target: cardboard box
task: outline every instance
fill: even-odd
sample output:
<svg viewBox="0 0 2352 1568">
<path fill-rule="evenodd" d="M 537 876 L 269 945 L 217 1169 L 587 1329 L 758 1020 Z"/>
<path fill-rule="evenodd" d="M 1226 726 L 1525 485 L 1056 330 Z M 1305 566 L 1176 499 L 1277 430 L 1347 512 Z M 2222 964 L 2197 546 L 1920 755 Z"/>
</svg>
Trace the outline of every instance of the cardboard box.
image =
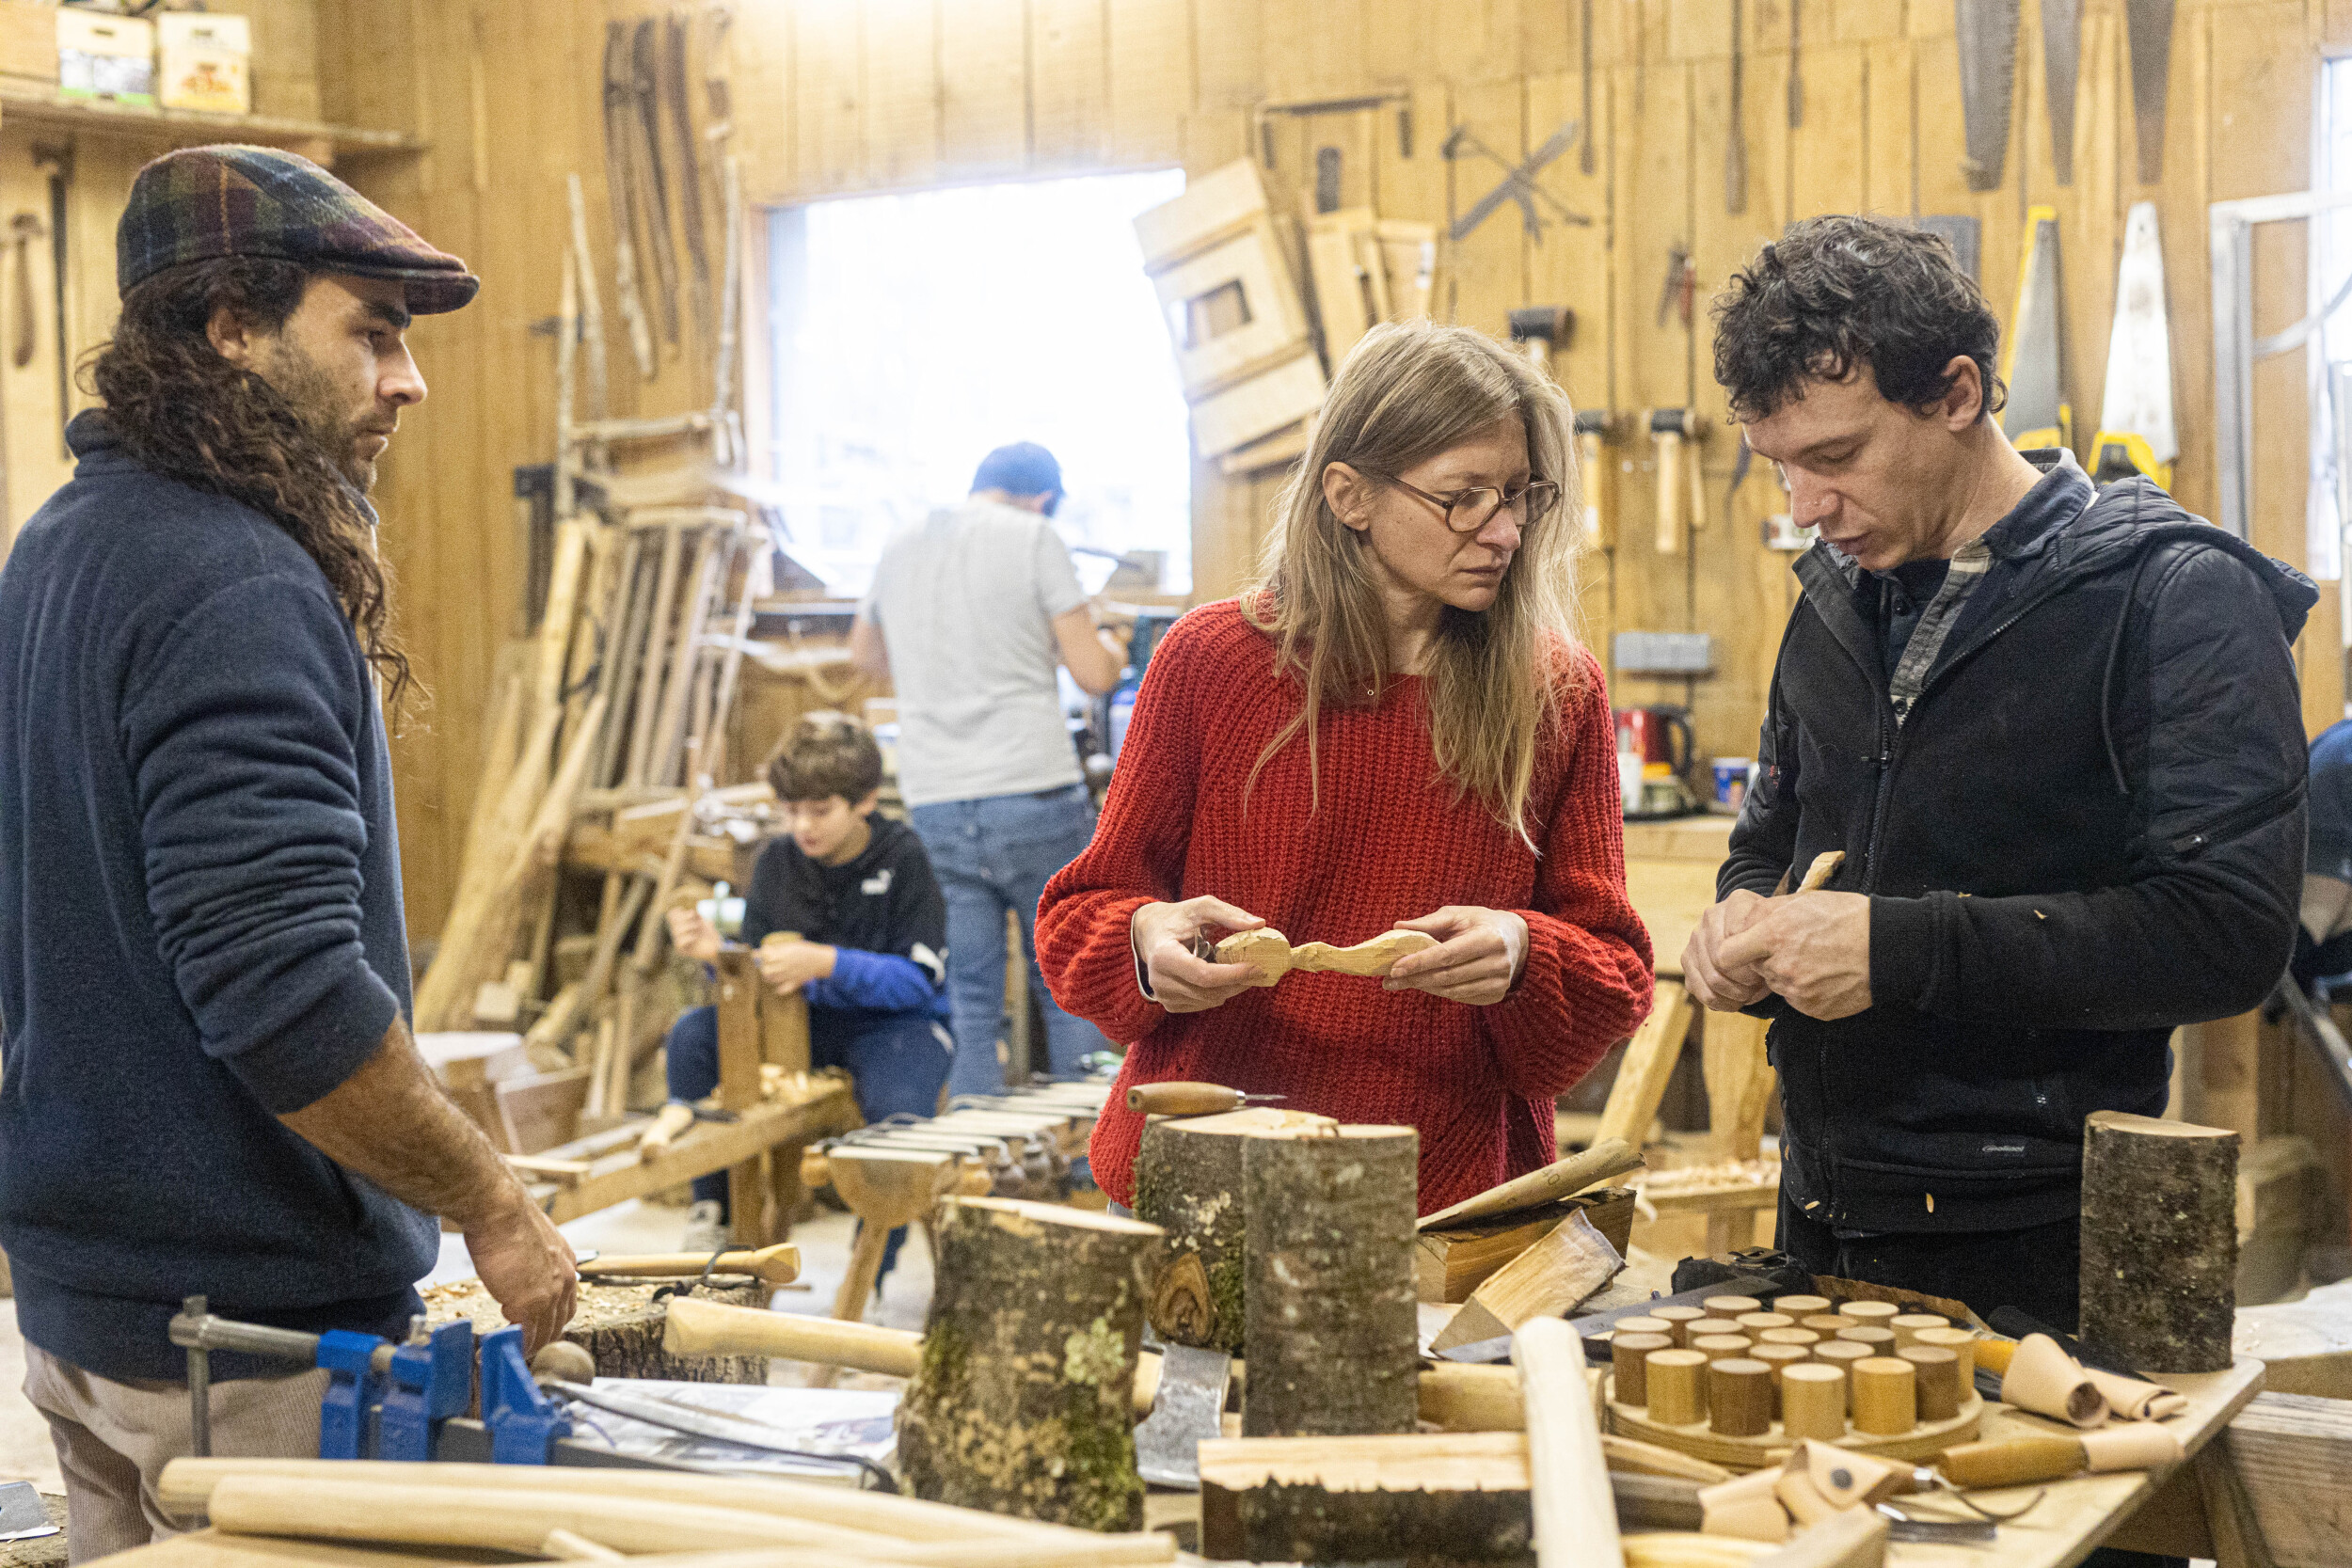
<svg viewBox="0 0 2352 1568">
<path fill-rule="evenodd" d="M 250 68 L 251 47 L 248 18 L 243 16 L 188 12 L 164 14 L 158 18 L 160 43 L 159 96 L 165 107 L 250 115 L 253 105 Z"/>
<path fill-rule="evenodd" d="M 66 96 L 106 98 L 129 103 L 154 106 L 154 24 L 145 20 L 61 7 L 55 11 L 59 93 Z"/>
<path fill-rule="evenodd" d="M 13 83 L 54 87 L 57 79 L 56 8 L 34 4 L 25 0 L 0 0 L 0 78 Z"/>
</svg>

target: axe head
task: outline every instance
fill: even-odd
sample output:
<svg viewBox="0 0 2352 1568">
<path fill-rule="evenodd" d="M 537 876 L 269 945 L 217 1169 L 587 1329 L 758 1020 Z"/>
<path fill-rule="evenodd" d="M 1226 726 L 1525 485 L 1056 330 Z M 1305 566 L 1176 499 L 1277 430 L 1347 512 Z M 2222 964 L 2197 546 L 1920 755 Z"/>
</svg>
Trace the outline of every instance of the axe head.
<svg viewBox="0 0 2352 1568">
<path fill-rule="evenodd" d="M 1226 1351 L 1170 1343 L 1164 1350 L 1156 1398 L 1151 1415 L 1135 1432 L 1137 1470 L 1143 1481 L 1163 1485 L 1197 1490 L 1200 1484 L 1197 1449 L 1199 1442 L 1222 1436 L 1221 1419 L 1232 1370 L 1232 1355 Z"/>
<path fill-rule="evenodd" d="M 1652 436 L 1672 436 L 1686 438 L 1696 436 L 1696 417 L 1687 408 L 1669 409 L 1654 409 L 1649 413 L 1648 429 Z"/>
<path fill-rule="evenodd" d="M 1574 431 L 1579 436 L 1591 436 L 1606 443 L 1613 436 L 1613 417 L 1606 410 L 1586 408 L 1577 410 L 1574 416 Z"/>
<path fill-rule="evenodd" d="M 1540 306 L 1511 309 L 1508 318 L 1509 336 L 1514 342 L 1538 341 L 1555 348 L 1568 339 L 1573 325 L 1573 311 L 1566 307 Z"/>
</svg>

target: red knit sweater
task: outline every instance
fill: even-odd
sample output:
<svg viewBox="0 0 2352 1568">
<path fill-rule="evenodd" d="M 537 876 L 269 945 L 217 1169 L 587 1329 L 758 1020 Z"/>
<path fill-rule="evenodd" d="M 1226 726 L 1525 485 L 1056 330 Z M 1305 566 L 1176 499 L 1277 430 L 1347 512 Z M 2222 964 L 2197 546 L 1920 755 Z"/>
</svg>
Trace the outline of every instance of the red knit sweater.
<svg viewBox="0 0 2352 1568">
<path fill-rule="evenodd" d="M 1047 884 L 1037 914 L 1037 955 L 1057 1001 L 1130 1047 L 1118 1084 L 1190 1079 L 1288 1097 L 1282 1106 L 1360 1123 L 1411 1124 L 1421 1132 L 1420 1210 L 1426 1214 L 1554 1158 L 1553 1102 L 1647 1014 L 1653 981 L 1649 939 L 1627 897 L 1613 733 L 1602 673 L 1581 651 L 1584 680 L 1536 767 L 1528 816 L 1540 858 L 1472 798 L 1458 799 L 1435 764 L 1418 678 L 1399 679 L 1377 706 L 1325 710 L 1320 728 L 1321 806 L 1311 807 L 1306 743 L 1295 738 L 1260 772 L 1244 814 L 1244 790 L 1260 752 L 1302 701 L 1296 680 L 1275 674 L 1273 643 L 1229 600 L 1195 610 L 1168 631 L 1152 658 L 1092 845 Z M 1531 938 L 1521 977 L 1507 998 L 1481 1008 L 1333 974 L 1296 974 L 1202 1012 L 1172 1015 L 1139 992 L 1130 940 L 1130 918 L 1142 904 L 1212 894 L 1258 915 L 1296 942 L 1357 942 L 1450 903 L 1517 911 Z M 1104 1192 L 1128 1203 L 1141 1123 L 1116 1090 L 1092 1137 L 1091 1170 Z"/>
</svg>

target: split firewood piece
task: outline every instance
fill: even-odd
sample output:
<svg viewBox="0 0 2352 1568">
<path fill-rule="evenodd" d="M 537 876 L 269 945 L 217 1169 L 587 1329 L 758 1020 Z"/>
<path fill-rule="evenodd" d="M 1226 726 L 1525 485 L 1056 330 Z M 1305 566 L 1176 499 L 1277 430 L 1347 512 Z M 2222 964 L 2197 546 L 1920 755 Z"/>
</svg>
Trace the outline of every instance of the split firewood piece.
<svg viewBox="0 0 2352 1568">
<path fill-rule="evenodd" d="M 1254 1436 L 1409 1433 L 1417 1412 L 1418 1318 L 1413 1262 L 1419 1139 L 1412 1127 L 1340 1125 L 1271 1132 L 1245 1140 L 1245 1334 L 1248 1349 L 1243 1433 Z"/>
<path fill-rule="evenodd" d="M 1215 957 L 1219 963 L 1246 963 L 1260 968 L 1262 977 L 1251 984 L 1270 988 L 1290 972 L 1328 972 L 1361 976 L 1385 976 L 1399 959 L 1438 945 L 1438 940 L 1424 932 L 1395 929 L 1345 948 L 1316 942 L 1293 946 L 1283 933 L 1269 927 L 1232 934 L 1217 944 Z"/>
<path fill-rule="evenodd" d="M 1416 1228 L 1424 1231 L 1492 1217 L 1565 1199 L 1612 1178 L 1644 1166 L 1643 1156 L 1619 1138 L 1600 1139 L 1588 1148 L 1479 1194 L 1419 1220 Z"/>
<path fill-rule="evenodd" d="M 1583 1213 L 1578 1212 L 1481 1284 L 1432 1343 L 1432 1350 L 1440 1351 L 1506 1336 L 1537 1317 L 1562 1317 L 1600 1289 L 1626 1266 L 1624 1259 Z"/>
<path fill-rule="evenodd" d="M 1164 1228 L 1168 1239 L 1161 1267 L 1148 1297 L 1148 1319 L 1167 1342 L 1241 1352 L 1243 1345 L 1245 1219 L 1244 1141 L 1263 1132 L 1336 1127 L 1333 1118 L 1270 1107 L 1250 1107 L 1218 1115 L 1148 1122 L 1143 1132 L 1135 1165 L 1134 1209 L 1138 1218 Z"/>
<path fill-rule="evenodd" d="M 1613 1492 L 1586 1374 L 1582 1341 L 1578 1332 L 1559 1318 L 1542 1318 L 1527 1323 L 1515 1337 L 1512 1357 L 1520 1369 L 1525 1401 L 1534 1553 L 1538 1568 L 1625 1568 Z"/>
<path fill-rule="evenodd" d="M 2237 1252 L 2236 1187 L 2239 1138 L 2235 1132 L 2103 1110 L 2086 1119 L 2083 1169 L 2080 1285 L 2082 1338 L 2134 1367 L 2160 1372 L 2204 1372 L 2232 1366 Z"/>
<path fill-rule="evenodd" d="M 1105 1531 L 1141 1528 L 1145 1487 L 1136 1469 L 1133 1402 L 1147 1293 L 1164 1240 L 1160 1227 L 1131 1219 L 1053 1205 L 994 1198 L 948 1198 L 935 1212 L 931 1228 L 938 1263 L 920 1361 L 898 1412 L 898 1457 L 908 1491 L 919 1497 Z"/>
</svg>

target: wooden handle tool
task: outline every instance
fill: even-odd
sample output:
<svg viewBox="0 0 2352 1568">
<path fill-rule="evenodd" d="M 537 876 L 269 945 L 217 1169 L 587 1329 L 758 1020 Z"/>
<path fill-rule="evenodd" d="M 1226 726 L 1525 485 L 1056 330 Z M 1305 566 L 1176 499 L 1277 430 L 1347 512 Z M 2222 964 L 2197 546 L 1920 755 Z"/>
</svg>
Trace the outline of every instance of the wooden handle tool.
<svg viewBox="0 0 2352 1568">
<path fill-rule="evenodd" d="M 1644 1166 L 1643 1157 L 1620 1138 L 1602 1139 L 1585 1150 L 1487 1190 L 1417 1221 L 1417 1230 L 1425 1231 L 1554 1202 L 1572 1196 L 1605 1180 Z"/>
<path fill-rule="evenodd" d="M 707 1253 L 599 1257 L 582 1267 L 586 1274 L 629 1277 L 673 1277 L 702 1275 L 707 1269 L 715 1274 L 749 1275 L 773 1286 L 794 1283 L 800 1273 L 800 1250 L 791 1243 L 779 1243 L 754 1251 L 728 1251 L 720 1254 L 714 1266 Z"/>
<path fill-rule="evenodd" d="M 1844 850 L 1829 850 L 1817 855 L 1795 892 L 1801 894 L 1820 890 L 1841 866 L 1846 855 Z"/>
<path fill-rule="evenodd" d="M 2157 1468 L 2179 1461 L 2184 1455 L 2177 1436 L 2170 1429 L 2149 1422 L 2129 1422 L 2073 1436 L 2038 1436 L 1959 1445 L 1947 1449 L 1932 1462 L 1954 1485 L 1964 1488 L 1991 1488 L 2060 1480 L 2087 1471 L 2100 1473 Z"/>
<path fill-rule="evenodd" d="M 1283 1101 L 1283 1095 L 1253 1094 L 1208 1083 L 1172 1081 L 1135 1085 L 1128 1090 L 1126 1100 L 1128 1110 L 1143 1114 L 1184 1117 L 1218 1114 L 1238 1109 L 1248 1104 Z"/>
</svg>

